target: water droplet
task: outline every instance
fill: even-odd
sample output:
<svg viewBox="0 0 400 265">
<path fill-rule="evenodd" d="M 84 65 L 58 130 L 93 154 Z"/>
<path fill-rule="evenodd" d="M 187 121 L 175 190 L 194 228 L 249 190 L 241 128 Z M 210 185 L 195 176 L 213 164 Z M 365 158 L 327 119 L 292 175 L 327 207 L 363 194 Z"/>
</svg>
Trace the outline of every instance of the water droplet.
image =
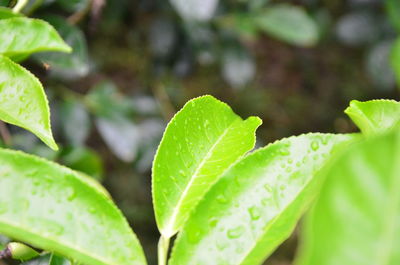
<svg viewBox="0 0 400 265">
<path fill-rule="evenodd" d="M 213 218 L 209 221 L 209 225 L 212 227 L 215 227 L 217 225 L 218 221 L 218 219 L 217 218 Z"/>
<path fill-rule="evenodd" d="M 218 250 L 222 250 L 226 248 L 227 246 L 228 248 L 228 243 L 224 238 L 218 237 L 216 240 L 216 245 L 218 249 Z"/>
<path fill-rule="evenodd" d="M 272 192 L 273 189 L 272 188 L 269 184 L 264 184 L 264 189 L 268 192 Z"/>
<path fill-rule="evenodd" d="M 69 201 L 71 201 L 76 197 L 76 193 L 74 188 L 72 187 L 68 187 L 66 193 L 68 202 Z"/>
<path fill-rule="evenodd" d="M 283 148 L 281 149 L 280 149 L 279 153 L 281 154 L 279 155 L 286 156 L 290 155 L 290 152 L 288 148 Z"/>
<path fill-rule="evenodd" d="M 316 141 L 312 141 L 311 144 L 311 148 L 313 151 L 317 151 L 319 148 L 319 143 Z"/>
<path fill-rule="evenodd" d="M 261 214 L 261 212 L 259 208 L 255 206 L 254 206 L 252 207 L 251 207 L 248 209 L 250 216 L 252 220 L 258 220 L 260 218 Z"/>
<path fill-rule="evenodd" d="M 223 194 L 221 194 L 216 197 L 218 198 L 216 198 L 219 203 L 227 203 L 228 200 L 227 199 Z"/>
<path fill-rule="evenodd" d="M 230 229 L 228 229 L 227 234 L 228 238 L 234 239 L 239 237 L 243 234 L 244 230 L 243 226 L 237 226 L 237 227 Z"/>
<path fill-rule="evenodd" d="M 90 213 L 92 213 L 96 212 L 96 211 L 95 207 L 91 207 L 88 209 Z"/>
<path fill-rule="evenodd" d="M 293 159 L 288 159 L 288 163 L 291 164 L 293 163 Z"/>
</svg>

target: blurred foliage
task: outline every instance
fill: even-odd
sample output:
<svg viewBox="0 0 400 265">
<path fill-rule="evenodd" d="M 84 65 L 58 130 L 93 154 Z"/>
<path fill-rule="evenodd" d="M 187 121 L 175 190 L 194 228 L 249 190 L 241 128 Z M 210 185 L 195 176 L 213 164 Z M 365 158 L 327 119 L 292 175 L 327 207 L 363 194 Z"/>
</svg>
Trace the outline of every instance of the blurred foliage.
<svg viewBox="0 0 400 265">
<path fill-rule="evenodd" d="M 5 145 L 49 158 L 92 176 L 105 184 L 130 221 L 135 223 L 135 229 L 145 248 L 150 264 L 156 264 L 155 249 L 158 233 L 155 225 L 150 194 L 150 168 L 155 151 L 166 123 L 188 99 L 205 94 L 212 94 L 227 102 L 243 116 L 258 115 L 266 122 L 259 130 L 259 144 L 265 144 L 279 138 L 308 131 L 325 131 L 348 132 L 355 129 L 341 112 L 351 99 L 398 98 L 400 77 L 400 2 L 396 0 L 294 0 L 290 1 L 268 0 L 136 0 L 30 0 L 23 12 L 27 15 L 44 19 L 51 23 L 74 50 L 72 54 L 42 53 L 34 56 L 24 62 L 43 82 L 52 107 L 52 124 L 55 137 L 61 148 L 59 152 L 52 152 L 29 133 L 10 125 L 0 124 L 0 131 Z M 295 235 L 270 258 L 270 264 L 290 264 L 296 245 Z M 0 0 L 0 6 L 13 6 L 16 1 Z M 7 239 L 0 238 L 0 245 Z"/>
</svg>

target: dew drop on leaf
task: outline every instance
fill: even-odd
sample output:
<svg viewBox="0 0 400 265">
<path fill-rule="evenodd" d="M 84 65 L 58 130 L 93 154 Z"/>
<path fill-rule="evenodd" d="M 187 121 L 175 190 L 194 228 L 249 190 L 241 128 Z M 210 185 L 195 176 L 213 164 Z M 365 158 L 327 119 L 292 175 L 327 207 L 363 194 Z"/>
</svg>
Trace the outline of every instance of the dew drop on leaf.
<svg viewBox="0 0 400 265">
<path fill-rule="evenodd" d="M 258 220 L 260 218 L 261 214 L 261 212 L 259 208 L 255 206 L 253 206 L 248 209 L 251 219 L 252 220 Z"/>
<path fill-rule="evenodd" d="M 237 227 L 230 229 L 228 229 L 227 234 L 228 238 L 233 239 L 237 238 L 241 236 L 243 234 L 244 230 L 243 226 L 237 226 Z"/>
<path fill-rule="evenodd" d="M 311 148 L 313 151 L 317 151 L 319 148 L 319 143 L 316 141 L 312 141 L 311 144 Z"/>
</svg>

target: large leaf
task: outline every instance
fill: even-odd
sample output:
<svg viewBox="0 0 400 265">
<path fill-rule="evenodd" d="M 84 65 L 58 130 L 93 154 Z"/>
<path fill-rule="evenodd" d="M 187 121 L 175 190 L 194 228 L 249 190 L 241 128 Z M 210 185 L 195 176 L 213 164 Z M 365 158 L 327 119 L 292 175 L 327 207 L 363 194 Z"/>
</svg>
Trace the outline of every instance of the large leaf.
<svg viewBox="0 0 400 265">
<path fill-rule="evenodd" d="M 154 160 L 153 169 L 153 196 L 156 218 L 159 229 L 165 237 L 171 237 L 179 230 L 192 210 L 218 178 L 229 166 L 245 153 L 254 147 L 255 141 L 255 130 L 262 123 L 259 118 L 253 117 L 243 120 L 233 112 L 229 106 L 217 100 L 211 96 L 204 96 L 189 101 L 176 115 L 168 125 Z"/>
<path fill-rule="evenodd" d="M 305 265 L 326 264 L 334 265 L 339 264 L 350 264 L 359 265 L 372 264 L 379 265 L 384 264 L 391 265 L 400 264 L 400 205 L 400 131 L 397 130 L 365 140 L 354 145 L 326 170 L 327 179 L 321 192 L 320 198 L 306 220 L 303 235 L 303 244 L 297 264 Z"/>
<path fill-rule="evenodd" d="M 51 132 L 49 107 L 47 99 L 42 86 L 38 79 L 25 69 L 7 58 L 0 55 L 0 119 L 12 124 L 22 127 L 34 133 L 44 142 L 53 149 L 57 150 L 57 146 L 54 140 Z"/>
<path fill-rule="evenodd" d="M 298 220 L 316 194 L 322 179 L 313 177 L 330 157 L 332 150 L 340 144 L 352 138 L 352 136 L 323 134 L 308 134 L 281 140 L 256 151 L 242 159 L 232 166 L 210 190 L 195 210 L 178 236 L 170 261 L 171 265 L 211 264 L 250 265 L 261 264 L 266 257 L 291 234 Z"/>
<path fill-rule="evenodd" d="M 392 100 L 374 100 L 363 102 L 354 100 L 350 102 L 350 106 L 345 110 L 345 112 L 361 130 L 363 134 L 369 135 L 377 132 L 386 130 L 394 126 L 399 123 L 400 119 L 400 103 L 396 101 Z"/>
<path fill-rule="evenodd" d="M 16 18 L 12 18 L 0 20 L 0 39 L 2 40 L 0 43 L 0 54 L 10 57 L 20 58 L 25 57 L 35 52 L 48 51 L 70 52 L 71 48 L 64 42 L 53 27 L 43 20 L 33 19 L 22 17 L 18 17 Z"/>
<path fill-rule="evenodd" d="M 20 152 L 0 149 L 0 233 L 40 248 L 58 253 L 87 265 L 128 265 L 132 264 L 141 265 L 146 264 L 139 242 L 121 213 L 111 200 L 94 185 L 80 174 L 51 162 Z"/>
<path fill-rule="evenodd" d="M 316 24 L 307 14 L 304 10 L 298 7 L 282 4 L 284 5 L 276 5 L 267 9 L 255 18 L 260 29 L 277 38 L 292 44 L 303 46 L 309 46 L 315 44 L 318 39 L 318 29 Z"/>
</svg>

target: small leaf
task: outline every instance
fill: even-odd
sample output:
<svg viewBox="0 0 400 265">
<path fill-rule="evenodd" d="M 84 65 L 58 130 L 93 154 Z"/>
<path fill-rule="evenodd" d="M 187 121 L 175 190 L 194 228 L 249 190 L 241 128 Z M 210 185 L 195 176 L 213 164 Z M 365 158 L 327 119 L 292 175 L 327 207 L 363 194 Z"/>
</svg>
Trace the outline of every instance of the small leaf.
<svg viewBox="0 0 400 265">
<path fill-rule="evenodd" d="M 298 7 L 283 4 L 281 5 L 276 5 L 265 10 L 255 18 L 257 25 L 258 23 L 259 28 L 272 36 L 292 44 L 303 46 L 310 46 L 315 44 L 318 39 L 318 29 L 316 23 L 307 14 L 304 10 Z"/>
<path fill-rule="evenodd" d="M 243 120 L 233 112 L 229 106 L 210 96 L 203 96 L 190 101 L 176 114 L 167 127 L 157 152 L 153 165 L 153 198 L 156 218 L 159 229 L 164 236 L 168 238 L 174 235 L 183 225 L 190 213 L 208 190 L 228 167 L 245 153 L 254 147 L 255 141 L 255 130 L 261 123 L 260 118 L 254 117 Z"/>
<path fill-rule="evenodd" d="M 316 195 L 322 179 L 314 176 L 331 156 L 332 150 L 353 137 L 345 135 L 308 134 L 281 140 L 255 151 L 232 166 L 209 191 L 192 214 L 180 233 L 175 244 L 170 261 L 171 265 L 217 264 L 246 265 L 261 264 L 272 252 L 276 247 L 289 237 L 299 219 Z"/>
<path fill-rule="evenodd" d="M 46 16 L 45 20 L 52 24 L 62 37 L 73 49 L 72 53 L 68 54 L 53 52 L 48 52 L 36 54 L 34 58 L 38 61 L 49 66 L 48 71 L 52 77 L 64 80 L 74 80 L 82 77 L 88 74 L 90 70 L 90 63 L 85 36 L 81 30 L 77 27 L 68 23 L 66 20 L 61 17 L 55 16 Z"/>
<path fill-rule="evenodd" d="M 47 99 L 42 86 L 38 79 L 25 69 L 7 58 L 0 55 L 0 118 L 6 122 L 19 126 L 28 130 L 35 134 L 52 149 L 57 150 L 58 148 L 52 136 L 50 122 L 50 114 Z"/>
<path fill-rule="evenodd" d="M 15 17 L 19 17 L 22 16 L 18 13 L 14 13 L 11 9 L 3 7 L 0 6 L 0 19 L 6 19 Z"/>
<path fill-rule="evenodd" d="M 300 253 L 296 264 L 301 265 L 330 264 L 353 264 L 357 265 L 372 264 L 400 264 L 400 251 L 399 247 L 400 225 L 400 130 L 394 131 L 369 138 L 352 146 L 324 171 L 327 179 L 321 191 L 321 195 L 313 209 L 307 217 L 303 231 L 303 240 Z"/>
<path fill-rule="evenodd" d="M 84 177 L 80 174 L 51 162 L 20 152 L 1 149 L 0 154 L 0 233 L 42 249 L 55 252 L 87 265 L 126 265 L 130 264 L 141 265 L 146 264 L 143 252 L 139 242 L 121 213 L 110 199 Z"/>
<path fill-rule="evenodd" d="M 98 131 L 107 145 L 110 149 L 117 157 L 123 161 L 128 162 L 132 162 L 136 157 L 139 144 L 139 134 L 137 126 L 134 123 L 122 116 L 116 116 L 112 117 L 98 117 L 95 121 Z"/>
<path fill-rule="evenodd" d="M 219 0 L 169 0 L 173 6 L 177 11 L 181 17 L 182 17 L 186 20 L 205 22 L 213 18 L 215 12 L 218 5 Z"/>
<path fill-rule="evenodd" d="M 33 19 L 22 17 L 12 18 L 0 20 L 0 39 L 2 40 L 0 43 L 0 54 L 10 57 L 25 57 L 33 53 L 44 51 L 49 51 L 70 52 L 71 48 L 64 42 L 53 27 L 43 20 Z"/>
<path fill-rule="evenodd" d="M 78 146 L 82 146 L 86 140 L 90 132 L 91 126 L 89 115 L 84 105 L 80 102 L 76 100 L 69 99 L 64 101 L 63 100 L 60 110 L 60 114 L 62 121 L 61 126 L 63 130 L 64 136 L 68 141 L 71 145 Z"/>
<path fill-rule="evenodd" d="M 345 112 L 361 130 L 363 134 L 368 135 L 387 130 L 399 123 L 400 119 L 400 103 L 396 101 L 392 100 L 375 100 L 363 102 L 354 100 L 350 102 L 350 106 L 345 110 Z"/>
<path fill-rule="evenodd" d="M 19 260 L 29 260 L 38 256 L 39 256 L 39 253 L 37 251 L 26 245 L 18 242 L 12 242 L 7 245 L 7 249 L 8 249 L 11 255 L 11 258 Z"/>
</svg>

